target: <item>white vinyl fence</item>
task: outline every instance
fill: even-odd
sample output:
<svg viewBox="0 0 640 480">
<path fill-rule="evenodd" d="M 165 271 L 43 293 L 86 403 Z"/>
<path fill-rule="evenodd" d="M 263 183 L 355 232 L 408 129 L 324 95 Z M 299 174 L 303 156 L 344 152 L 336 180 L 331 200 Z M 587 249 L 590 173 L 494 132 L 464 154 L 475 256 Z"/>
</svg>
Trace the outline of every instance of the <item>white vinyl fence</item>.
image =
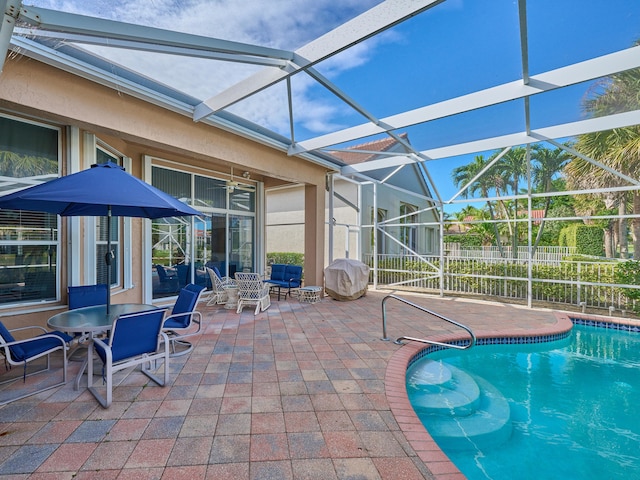
<svg viewBox="0 0 640 480">
<path fill-rule="evenodd" d="M 444 263 L 443 288 L 444 293 L 499 297 L 524 301 L 528 301 L 529 283 L 529 273 L 531 276 L 531 302 L 559 303 L 607 310 L 611 309 L 632 311 L 633 302 L 624 295 L 624 288 L 615 282 L 615 271 L 618 261 L 565 261 L 558 257 L 562 252 L 547 251 L 541 246 L 539 252 L 541 260 L 537 258 L 532 262 L 530 273 L 528 262 L 523 259 L 501 258 L 490 250 L 484 251 L 449 251 L 443 259 Z M 376 272 L 378 285 L 401 289 L 405 287 L 424 290 L 433 293 L 440 291 L 439 256 L 421 257 L 410 255 L 401 256 L 379 255 L 377 272 L 372 269 L 370 279 L 373 283 Z M 373 259 L 370 255 L 362 260 L 373 268 Z"/>
<path fill-rule="evenodd" d="M 508 259 L 523 261 L 529 260 L 529 250 L 528 246 L 521 246 L 517 247 L 517 255 L 513 256 L 513 248 L 510 246 L 503 246 L 501 250 L 495 246 L 461 247 L 460 243 L 444 243 L 445 256 L 460 258 L 470 258 L 490 262 Z M 562 259 L 575 254 L 577 248 L 573 247 L 547 246 L 540 246 L 535 251 L 533 259 L 536 262 L 555 263 L 559 264 Z"/>
</svg>

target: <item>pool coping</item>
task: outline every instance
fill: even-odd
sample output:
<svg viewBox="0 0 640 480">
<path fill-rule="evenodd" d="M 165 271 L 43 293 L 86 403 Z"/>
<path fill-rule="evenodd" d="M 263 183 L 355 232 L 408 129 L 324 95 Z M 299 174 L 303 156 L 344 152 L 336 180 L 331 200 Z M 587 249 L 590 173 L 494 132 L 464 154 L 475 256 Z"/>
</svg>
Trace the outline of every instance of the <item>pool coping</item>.
<svg viewBox="0 0 640 480">
<path fill-rule="evenodd" d="M 409 341 L 393 354 L 388 363 L 385 375 L 385 388 L 387 400 L 394 417 L 405 437 L 418 456 L 425 464 L 436 480 L 463 480 L 467 477 L 454 465 L 433 439 L 421 422 L 410 404 L 406 388 L 406 372 L 410 365 L 418 359 L 440 348 L 414 341 Z M 555 324 L 524 332 L 520 329 L 495 331 L 474 331 L 478 345 L 541 343 L 565 338 L 571 332 L 576 318 L 578 324 L 640 332 L 640 321 L 632 319 L 568 312 L 553 312 L 557 320 Z M 430 340 L 434 340 L 439 342 L 456 343 L 468 342 L 468 335 L 460 334 L 440 334 L 426 337 Z"/>
</svg>

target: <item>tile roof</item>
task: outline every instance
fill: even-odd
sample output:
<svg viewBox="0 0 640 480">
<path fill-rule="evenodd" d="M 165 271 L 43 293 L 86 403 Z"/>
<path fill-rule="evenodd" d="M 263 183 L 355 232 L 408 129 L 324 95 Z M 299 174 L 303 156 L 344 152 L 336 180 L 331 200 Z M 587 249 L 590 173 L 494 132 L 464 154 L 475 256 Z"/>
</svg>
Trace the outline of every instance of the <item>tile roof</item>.
<svg viewBox="0 0 640 480">
<path fill-rule="evenodd" d="M 331 151 L 328 153 L 349 165 L 356 164 L 372 160 L 378 158 L 379 156 L 376 152 L 385 152 L 392 151 L 393 148 L 397 146 L 401 147 L 401 144 L 391 137 L 385 138 L 352 146 L 345 150 L 363 150 L 374 153 L 365 153 L 354 151 Z M 408 141 L 408 133 L 403 133 L 399 135 L 404 140 Z"/>
</svg>

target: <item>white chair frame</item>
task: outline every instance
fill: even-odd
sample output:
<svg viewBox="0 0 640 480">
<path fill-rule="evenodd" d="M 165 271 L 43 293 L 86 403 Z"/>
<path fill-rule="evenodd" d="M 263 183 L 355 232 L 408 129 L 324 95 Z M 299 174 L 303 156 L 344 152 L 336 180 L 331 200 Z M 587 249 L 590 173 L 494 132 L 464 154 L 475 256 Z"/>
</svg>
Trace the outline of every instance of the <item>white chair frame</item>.
<svg viewBox="0 0 640 480">
<path fill-rule="evenodd" d="M 7 342 L 0 336 L 0 350 L 7 364 L 13 366 L 22 366 L 26 369 L 26 364 L 42 357 L 46 356 L 46 366 L 30 373 L 25 373 L 23 377 L 14 378 L 0 382 L 0 385 L 16 382 L 23 378 L 45 372 L 50 370 L 50 354 L 58 350 L 62 350 L 63 360 L 63 381 L 34 391 L 20 395 L 4 401 L 0 401 L 0 406 L 46 391 L 50 389 L 64 385 L 67 381 L 67 367 L 68 363 L 67 352 L 70 348 L 65 341 L 60 337 L 51 333 L 43 327 L 34 325 L 11 329 L 7 329 L 10 333 L 32 329 L 43 331 L 42 338 L 53 338 L 60 341 L 60 345 L 57 345 L 37 355 L 30 357 L 25 361 L 16 362 L 12 358 L 9 347 L 15 345 L 19 345 L 35 339 L 36 337 L 31 337 L 10 342 Z"/>
<path fill-rule="evenodd" d="M 196 310 L 199 301 L 205 290 L 201 290 L 198 294 L 192 311 L 180 313 L 171 313 L 165 317 L 164 321 L 166 325 L 167 320 L 177 317 L 189 316 L 189 325 L 185 328 L 167 327 L 163 327 L 164 331 L 167 335 L 170 342 L 171 356 L 175 357 L 184 355 L 191 352 L 194 348 L 193 344 L 184 339 L 189 337 L 199 335 L 202 328 L 202 313 Z M 182 349 L 176 349 L 176 345 L 180 345 Z M 192 329 L 195 324 L 197 329 Z"/>
<path fill-rule="evenodd" d="M 224 287 L 231 285 L 235 286 L 236 284 L 232 278 L 226 276 L 221 279 L 211 268 L 205 267 L 206 270 L 211 280 L 212 288 L 209 294 L 208 299 L 207 306 L 210 306 L 218 304 L 225 304 L 228 300 L 228 295 Z"/>
<path fill-rule="evenodd" d="M 254 316 L 270 307 L 271 302 L 269 293 L 270 286 L 264 283 L 258 273 L 236 273 L 235 275 L 238 288 L 238 298 L 237 313 L 241 313 L 245 305 L 256 305 Z"/>
<path fill-rule="evenodd" d="M 155 353 L 132 357 L 114 363 L 112 360 L 112 353 L 110 345 L 99 338 L 92 338 L 88 346 L 88 363 L 87 367 L 88 379 L 88 389 L 98 401 L 103 408 L 107 408 L 111 405 L 113 396 L 113 374 L 124 369 L 141 365 L 141 372 L 153 381 L 160 386 L 166 386 L 169 382 L 169 366 L 170 350 L 169 339 L 166 333 L 161 331 L 159 336 L 158 349 Z M 93 364 L 95 348 L 94 343 L 100 344 L 105 351 L 106 359 L 104 366 L 104 380 L 106 384 L 106 392 L 104 396 L 98 392 L 97 388 L 93 386 Z M 152 369 L 156 364 L 156 360 L 164 360 L 164 375 L 163 379 L 152 373 Z"/>
</svg>

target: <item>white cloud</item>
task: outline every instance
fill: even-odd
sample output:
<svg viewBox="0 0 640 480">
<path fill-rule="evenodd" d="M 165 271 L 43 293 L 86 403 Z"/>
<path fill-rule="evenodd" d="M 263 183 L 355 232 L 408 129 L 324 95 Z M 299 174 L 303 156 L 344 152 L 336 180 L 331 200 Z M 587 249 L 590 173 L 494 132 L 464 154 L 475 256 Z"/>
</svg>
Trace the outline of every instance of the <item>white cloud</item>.
<svg viewBox="0 0 640 480">
<path fill-rule="evenodd" d="M 164 0 L 100 1 L 68 0 L 62 2 L 54 0 L 36 0 L 34 5 L 121 21 L 287 50 L 294 50 L 377 4 L 380 0 L 273 0 L 268 1 L 258 0 Z M 97 51 L 119 63 L 203 100 L 212 96 L 254 72 L 259 68 L 240 64 L 102 48 Z M 296 121 L 313 133 L 322 133 L 341 127 L 331 120 L 344 106 L 326 97 L 319 99 L 313 96 L 314 82 L 297 74 L 293 91 Z M 289 132 L 287 97 L 283 86 L 277 85 L 233 107 L 233 112 L 285 135 Z M 364 42 L 330 59 L 319 66 L 327 77 L 335 77 L 344 71 L 365 64 L 380 41 L 393 41 L 391 34 Z"/>
</svg>

